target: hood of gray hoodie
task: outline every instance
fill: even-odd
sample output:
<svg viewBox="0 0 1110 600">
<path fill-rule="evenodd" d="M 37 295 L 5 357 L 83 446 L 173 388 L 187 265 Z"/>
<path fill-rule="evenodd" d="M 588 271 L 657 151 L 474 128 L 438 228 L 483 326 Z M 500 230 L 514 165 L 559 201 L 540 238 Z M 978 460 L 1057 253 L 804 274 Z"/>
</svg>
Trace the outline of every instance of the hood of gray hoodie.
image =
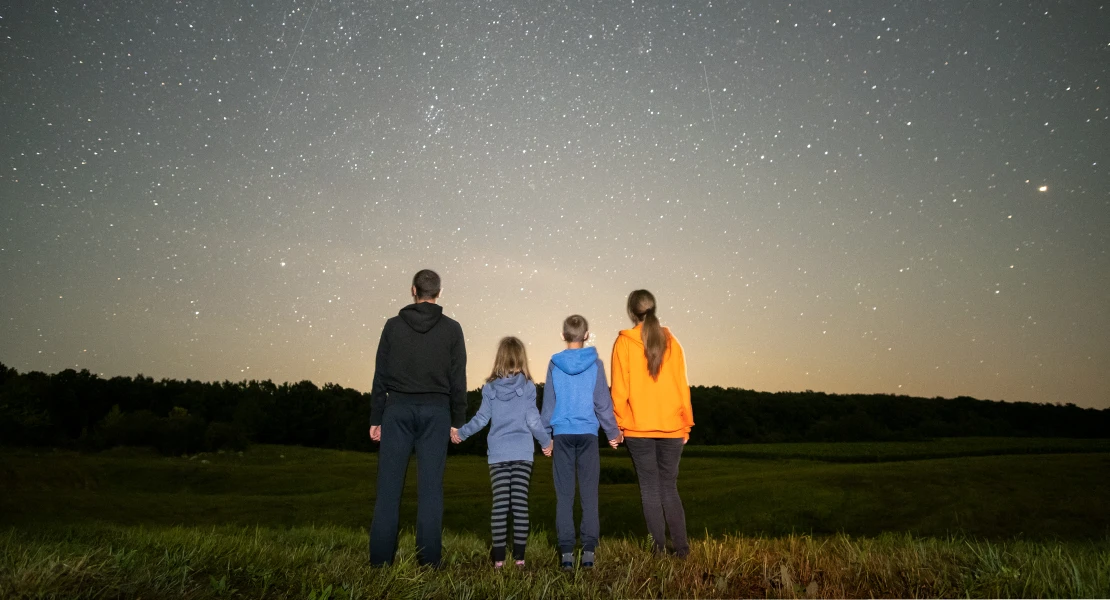
<svg viewBox="0 0 1110 600">
<path fill-rule="evenodd" d="M 507 402 L 524 396 L 525 392 L 524 384 L 529 383 L 523 373 L 518 373 L 510 377 L 496 379 L 491 384 L 496 399 Z"/>
<path fill-rule="evenodd" d="M 419 333 L 425 333 L 432 329 L 440 319 L 443 311 L 442 307 L 434 303 L 428 302 L 421 302 L 412 304 L 406 306 L 400 310 L 399 315 L 406 324 L 415 331 Z"/>
<path fill-rule="evenodd" d="M 595 364 L 598 358 L 596 348 L 592 347 L 586 347 L 579 349 L 568 349 L 553 355 L 551 361 L 555 366 L 568 375 L 576 375 L 583 372 Z"/>
</svg>

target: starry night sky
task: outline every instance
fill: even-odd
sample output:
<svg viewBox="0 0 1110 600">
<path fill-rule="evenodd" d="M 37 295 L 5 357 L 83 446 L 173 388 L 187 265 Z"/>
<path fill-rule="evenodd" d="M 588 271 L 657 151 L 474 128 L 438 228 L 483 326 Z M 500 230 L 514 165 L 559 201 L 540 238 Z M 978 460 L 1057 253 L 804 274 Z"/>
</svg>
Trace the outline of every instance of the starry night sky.
<svg viewBox="0 0 1110 600">
<path fill-rule="evenodd" d="M 606 363 L 631 289 L 653 290 L 661 318 L 685 345 L 691 383 L 773 390 L 886 393 L 1110 406 L 1110 26 L 1110 8 L 1097 2 L 663 2 L 640 0 L 551 3 L 464 0 L 402 3 L 356 0 L 16 2 L 0 7 L 0 361 L 21 371 L 85 368 L 105 376 L 332 382 L 369 392 L 380 327 L 405 304 L 413 272 L 432 267 L 445 279 L 441 302 L 467 333 L 471 389 L 488 374 L 498 338 L 516 334 L 528 344 L 532 368 L 540 377 L 566 314 L 585 314 Z"/>
</svg>

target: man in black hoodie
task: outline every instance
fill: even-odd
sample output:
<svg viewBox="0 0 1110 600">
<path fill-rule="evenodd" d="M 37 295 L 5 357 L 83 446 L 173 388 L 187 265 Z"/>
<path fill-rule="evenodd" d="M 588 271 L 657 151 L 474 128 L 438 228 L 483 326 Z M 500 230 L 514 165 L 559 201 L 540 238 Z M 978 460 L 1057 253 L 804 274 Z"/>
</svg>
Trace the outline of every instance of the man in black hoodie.
<svg viewBox="0 0 1110 600">
<path fill-rule="evenodd" d="M 370 437 L 381 444 L 378 459 L 377 492 L 369 544 L 371 564 L 377 566 L 391 565 L 396 550 L 402 492 L 409 459 L 414 449 L 418 459 L 418 497 L 416 539 L 418 558 L 421 563 L 439 566 L 442 552 L 443 478 L 451 427 L 461 427 L 466 421 L 466 355 L 462 329 L 457 322 L 443 314 L 442 307 L 436 304 L 441 289 L 439 276 L 431 270 L 421 270 L 414 276 L 411 291 L 415 303 L 404 307 L 397 316 L 386 320 L 378 347 L 371 396 Z"/>
</svg>

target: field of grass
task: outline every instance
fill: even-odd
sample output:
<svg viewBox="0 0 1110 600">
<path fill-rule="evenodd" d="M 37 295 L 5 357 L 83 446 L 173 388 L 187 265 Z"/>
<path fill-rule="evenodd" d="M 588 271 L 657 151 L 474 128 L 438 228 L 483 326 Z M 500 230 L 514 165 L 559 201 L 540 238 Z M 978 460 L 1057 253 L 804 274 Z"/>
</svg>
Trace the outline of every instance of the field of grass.
<svg viewBox="0 0 1110 600">
<path fill-rule="evenodd" d="M 982 438 L 882 444 L 793 444 L 687 448 L 679 479 L 694 547 L 691 560 L 655 559 L 649 552 L 630 461 L 625 450 L 603 450 L 601 504 L 603 542 L 596 571 L 566 576 L 554 571 L 554 501 L 549 460 L 537 455 L 531 498 L 533 533 L 527 572 L 491 575 L 486 562 L 490 493 L 485 459 L 471 456 L 450 456 L 445 486 L 448 568 L 436 573 L 411 563 L 411 535 L 400 567 L 383 571 L 366 568 L 366 533 L 372 514 L 375 454 L 260 445 L 245 452 L 168 458 L 143 450 L 123 448 L 97 454 L 19 449 L 0 452 L 0 597 L 104 595 L 218 597 L 230 593 L 275 597 L 370 597 L 598 596 L 662 597 L 795 596 L 1097 596 L 1110 594 L 1110 481 L 1110 445 L 1103 441 Z M 414 523 L 415 475 L 410 473 L 402 524 Z"/>
<path fill-rule="evenodd" d="M 412 535 L 402 537 L 399 559 L 391 569 L 373 569 L 366 566 L 365 533 L 349 528 L 138 527 L 86 525 L 63 528 L 13 529 L 0 535 L 0 597 L 53 597 L 76 598 L 127 597 L 219 598 L 226 597 L 289 598 L 499 598 L 842 597 L 1105 597 L 1110 593 L 1110 545 L 1106 542 L 1065 542 L 1049 544 L 1020 541 L 992 542 L 890 535 L 877 538 L 787 536 L 778 538 L 724 536 L 692 540 L 692 553 L 686 561 L 652 556 L 645 539 L 608 537 L 599 544 L 596 569 L 565 574 L 557 570 L 555 550 L 540 536 L 530 540 L 527 569 L 490 570 L 486 538 L 467 533 L 445 536 L 445 566 L 440 572 L 415 565 Z"/>
<path fill-rule="evenodd" d="M 1032 438 L 995 438 L 972 437 L 925 441 L 887 442 L 793 443 L 732 445 L 728 446 L 688 446 L 684 457 L 718 457 L 768 459 L 800 459 L 827 462 L 863 463 L 870 462 L 890 462 L 960 457 L 1035 454 L 1098 453 L 1110 452 L 1110 439 Z"/>
<path fill-rule="evenodd" d="M 680 483 L 691 533 L 765 535 L 846 533 L 872 536 L 892 531 L 937 536 L 956 534 L 995 539 L 1024 538 L 1098 539 L 1110 534 L 1110 477 L 1110 447 L 1103 441 L 1067 440 L 1018 440 L 1003 438 L 880 444 L 790 444 L 689 448 L 683 459 Z M 145 450 L 122 448 L 98 454 L 20 450 L 0 450 L 0 526 L 33 523 L 84 523 L 90 519 L 121 524 L 168 525 L 254 525 L 367 527 L 371 518 L 376 455 L 281 446 L 255 446 L 245 453 L 165 458 Z M 451 456 L 445 483 L 446 529 L 485 533 L 490 496 L 487 467 L 483 457 Z M 603 480 L 627 483 L 603 483 L 600 495 L 603 535 L 645 535 L 637 488 L 626 450 L 602 450 Z M 531 498 L 533 524 L 551 529 L 554 521 L 554 495 L 549 460 L 537 455 Z M 940 454 L 946 457 L 924 460 L 893 460 L 916 453 Z M 1039 447 L 1052 454 L 1012 454 L 1015 447 Z M 415 475 L 407 480 L 407 498 L 415 497 Z M 762 452 L 759 459 L 735 457 L 735 452 Z M 835 462 L 796 458 L 800 456 L 830 456 Z M 411 523 L 416 513 L 409 502 L 404 517 Z M 999 455 L 978 455 L 989 451 L 993 443 Z M 857 455 L 861 462 L 843 461 Z"/>
</svg>

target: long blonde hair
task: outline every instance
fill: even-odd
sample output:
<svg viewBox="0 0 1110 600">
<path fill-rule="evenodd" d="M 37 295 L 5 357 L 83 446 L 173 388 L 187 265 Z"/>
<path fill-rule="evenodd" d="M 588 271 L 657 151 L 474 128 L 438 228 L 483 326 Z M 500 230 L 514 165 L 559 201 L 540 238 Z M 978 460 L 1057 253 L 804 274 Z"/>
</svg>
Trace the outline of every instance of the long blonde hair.
<svg viewBox="0 0 1110 600">
<path fill-rule="evenodd" d="M 518 373 L 523 373 L 527 379 L 531 381 L 532 377 L 529 370 L 525 346 L 517 337 L 507 336 L 500 340 L 493 367 L 490 375 L 486 381 L 491 382 L 500 378 L 509 377 Z"/>
<path fill-rule="evenodd" d="M 641 289 L 632 292 L 628 298 L 627 311 L 634 324 L 643 323 L 641 335 L 648 364 L 648 371 L 653 380 L 657 380 L 667 346 L 667 336 L 655 314 L 656 308 L 656 302 L 654 297 L 649 291 Z"/>
</svg>

